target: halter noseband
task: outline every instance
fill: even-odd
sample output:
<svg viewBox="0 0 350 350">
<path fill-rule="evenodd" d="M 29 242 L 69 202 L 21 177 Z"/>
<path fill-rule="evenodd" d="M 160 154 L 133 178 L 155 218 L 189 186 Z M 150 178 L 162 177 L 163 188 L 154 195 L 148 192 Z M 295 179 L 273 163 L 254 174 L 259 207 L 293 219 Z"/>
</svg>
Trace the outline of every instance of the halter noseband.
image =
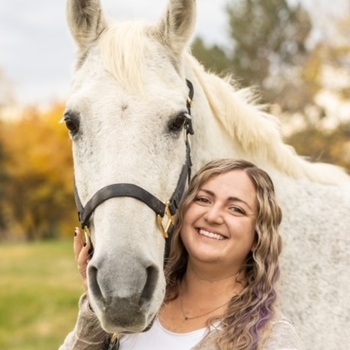
<svg viewBox="0 0 350 350">
<path fill-rule="evenodd" d="M 190 145 L 188 139 L 188 134 L 194 135 L 191 116 L 191 104 L 193 99 L 194 91 L 192 83 L 188 80 L 185 80 L 189 89 L 189 94 L 187 100 L 187 106 L 188 114 L 184 126 L 186 134 L 186 161 L 182 168 L 176 188 L 170 199 L 164 203 L 149 192 L 135 184 L 125 183 L 118 183 L 109 185 L 104 187 L 94 194 L 90 200 L 83 207 L 75 185 L 74 190 L 75 200 L 78 211 L 79 220 L 83 229 L 88 233 L 89 224 L 89 220 L 95 209 L 102 203 L 110 198 L 121 197 L 131 197 L 141 201 L 152 209 L 156 213 L 158 225 L 165 239 L 167 239 L 170 229 L 174 223 L 173 218 L 178 208 L 186 187 L 186 182 L 189 182 L 191 177 L 191 165 L 192 167 Z M 163 218 L 165 214 L 169 221 L 163 227 Z"/>
</svg>

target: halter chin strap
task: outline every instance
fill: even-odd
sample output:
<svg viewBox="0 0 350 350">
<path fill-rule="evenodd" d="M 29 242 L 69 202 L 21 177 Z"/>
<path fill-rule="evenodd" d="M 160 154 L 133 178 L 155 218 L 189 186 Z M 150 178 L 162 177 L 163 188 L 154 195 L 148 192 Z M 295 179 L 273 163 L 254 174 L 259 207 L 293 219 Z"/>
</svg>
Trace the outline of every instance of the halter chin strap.
<svg viewBox="0 0 350 350">
<path fill-rule="evenodd" d="M 83 229 L 88 232 L 90 218 L 96 208 L 102 203 L 110 198 L 121 197 L 131 197 L 141 201 L 152 209 L 156 214 L 159 227 L 166 241 L 166 256 L 169 249 L 169 242 L 168 235 L 170 230 L 174 223 L 173 219 L 183 195 L 186 187 L 186 183 L 190 181 L 191 175 L 191 152 L 188 138 L 188 134 L 194 134 L 191 116 L 191 105 L 194 94 L 193 84 L 189 80 L 185 80 L 189 89 L 189 94 L 187 100 L 187 107 L 188 113 L 184 126 L 186 134 L 186 161 L 182 168 L 177 185 L 174 192 L 169 201 L 164 203 L 149 192 L 135 184 L 125 183 L 118 183 L 109 185 L 104 187 L 94 194 L 90 200 L 83 206 L 77 192 L 76 186 L 74 186 L 75 201 L 78 211 L 78 217 Z M 166 214 L 168 220 L 165 226 L 163 224 L 163 219 Z"/>
</svg>

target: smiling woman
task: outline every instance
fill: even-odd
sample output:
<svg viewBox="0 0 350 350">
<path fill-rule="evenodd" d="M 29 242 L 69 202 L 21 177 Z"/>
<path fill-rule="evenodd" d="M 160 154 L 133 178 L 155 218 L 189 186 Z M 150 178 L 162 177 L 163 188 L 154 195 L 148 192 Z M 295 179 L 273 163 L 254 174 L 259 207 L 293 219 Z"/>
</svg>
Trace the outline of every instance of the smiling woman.
<svg viewBox="0 0 350 350">
<path fill-rule="evenodd" d="M 282 218 L 281 210 L 276 200 L 274 186 L 268 174 L 253 164 L 244 160 L 223 159 L 209 162 L 195 175 L 181 204 L 177 215 L 170 255 L 166 268 L 167 284 L 165 300 L 156 318 L 148 331 L 138 334 L 121 335 L 104 333 L 84 294 L 81 300 L 79 317 L 75 330 L 68 335 L 60 350 L 77 349 L 101 349 L 101 347 L 125 350 L 166 349 L 170 350 L 185 349 L 217 350 L 221 349 L 254 350 L 303 349 L 302 343 L 292 326 L 279 311 L 276 302 L 277 298 L 276 287 L 280 272 L 278 259 L 281 251 L 281 238 L 277 230 Z M 90 259 L 89 255 L 90 243 L 83 245 L 82 233 L 78 230 L 75 240 L 76 259 L 84 280 L 86 280 L 86 267 Z"/>
<path fill-rule="evenodd" d="M 254 185 L 245 172 L 237 170 L 215 176 L 201 186 L 193 202 L 189 205 L 184 220 L 181 238 L 187 250 L 192 258 L 188 265 L 196 265 L 196 259 L 200 262 L 205 261 L 221 264 L 225 266 L 237 266 L 237 272 L 248 254 L 253 248 L 255 237 L 255 229 L 257 209 L 257 203 Z M 215 265 L 210 267 L 214 270 L 214 275 L 219 278 L 218 271 Z M 228 269 L 220 269 L 221 273 L 226 274 Z M 233 269 L 229 269 L 231 275 Z"/>
</svg>

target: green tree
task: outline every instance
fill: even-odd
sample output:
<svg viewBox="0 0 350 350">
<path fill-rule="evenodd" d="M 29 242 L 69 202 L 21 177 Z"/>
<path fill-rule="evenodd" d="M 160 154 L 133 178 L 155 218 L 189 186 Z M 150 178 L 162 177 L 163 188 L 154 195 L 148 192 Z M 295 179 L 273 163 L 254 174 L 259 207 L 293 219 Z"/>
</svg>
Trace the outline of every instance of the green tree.
<svg viewBox="0 0 350 350">
<path fill-rule="evenodd" d="M 208 46 L 200 39 L 196 39 L 193 48 L 193 54 L 210 70 L 230 73 L 244 86 L 255 86 L 259 91 L 263 102 L 273 106 L 273 113 L 281 118 L 282 124 L 288 127 L 281 130 L 288 130 L 287 142 L 293 145 L 300 154 L 308 156 L 313 159 L 342 165 L 349 169 L 349 140 L 345 121 L 340 119 L 335 109 L 330 108 L 324 93 L 330 93 L 336 99 L 348 101 L 350 94 L 350 14 L 343 20 L 336 23 L 334 18 L 328 18 L 334 28 L 339 28 L 337 35 L 332 35 L 330 41 L 326 36 L 310 47 L 309 38 L 313 24 L 308 14 L 300 4 L 292 6 L 290 1 L 284 0 L 228 0 L 227 9 L 229 35 L 227 47 Z M 290 132 L 295 120 L 298 120 L 298 129 Z M 326 127 L 332 123 L 333 128 Z M 334 127 L 338 121 L 339 125 Z"/>
<path fill-rule="evenodd" d="M 221 74 L 222 73 L 230 73 L 230 60 L 227 54 L 224 49 L 215 44 L 211 46 L 206 45 L 206 44 L 201 37 L 196 37 L 192 45 L 192 52 L 195 57 L 209 70 L 215 73 Z"/>
<path fill-rule="evenodd" d="M 228 20 L 229 38 L 227 47 L 221 47 L 217 45 L 206 45 L 201 38 L 197 38 L 193 45 L 193 54 L 203 63 L 205 67 L 218 73 L 230 73 L 239 81 L 242 86 L 254 86 L 259 90 L 263 103 L 278 104 L 283 111 L 293 112 L 300 111 L 304 112 L 310 105 L 314 105 L 314 96 L 321 87 L 319 79 L 320 71 L 320 66 L 316 65 L 307 49 L 307 40 L 312 29 L 312 24 L 308 13 L 299 5 L 291 6 L 287 0 L 230 0 L 226 8 Z"/>
<path fill-rule="evenodd" d="M 254 85 L 260 89 L 264 102 L 277 103 L 285 110 L 294 111 L 299 109 L 307 101 L 311 101 L 315 90 L 314 81 L 310 80 L 305 85 L 305 80 L 301 79 L 302 71 L 308 60 L 308 54 L 306 43 L 312 28 L 310 17 L 301 5 L 291 6 L 287 0 L 238 0 L 229 2 L 227 9 L 230 37 L 232 41 L 232 51 L 231 66 L 234 73 L 242 82 L 246 86 Z M 308 83 L 312 85 L 309 89 Z"/>
</svg>

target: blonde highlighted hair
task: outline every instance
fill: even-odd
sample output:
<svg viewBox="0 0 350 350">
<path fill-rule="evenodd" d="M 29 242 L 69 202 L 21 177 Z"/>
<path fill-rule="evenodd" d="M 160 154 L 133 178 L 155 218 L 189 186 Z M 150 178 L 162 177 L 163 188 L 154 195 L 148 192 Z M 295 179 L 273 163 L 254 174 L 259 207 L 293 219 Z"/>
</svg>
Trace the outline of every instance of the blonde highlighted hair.
<svg viewBox="0 0 350 350">
<path fill-rule="evenodd" d="M 282 219 L 282 213 L 276 198 L 274 186 L 270 176 L 263 170 L 246 160 L 220 159 L 209 163 L 199 170 L 192 180 L 180 206 L 177 216 L 172 241 L 172 245 L 166 269 L 167 284 L 166 301 L 175 299 L 179 292 L 179 286 L 186 272 L 188 258 L 188 254 L 181 239 L 180 234 L 184 217 L 188 208 L 194 200 L 199 190 L 209 179 L 228 172 L 240 170 L 245 172 L 255 186 L 258 208 L 255 230 L 256 235 L 254 249 L 247 257 L 243 267 L 244 273 L 243 290 L 239 295 L 233 296 L 221 321 L 222 331 L 218 339 L 218 345 L 220 349 L 251 350 L 261 349 L 271 326 L 271 322 L 275 315 L 276 295 L 276 284 L 280 273 L 278 261 L 281 250 L 282 244 L 278 229 Z M 211 319 L 208 323 L 215 321 Z"/>
</svg>

